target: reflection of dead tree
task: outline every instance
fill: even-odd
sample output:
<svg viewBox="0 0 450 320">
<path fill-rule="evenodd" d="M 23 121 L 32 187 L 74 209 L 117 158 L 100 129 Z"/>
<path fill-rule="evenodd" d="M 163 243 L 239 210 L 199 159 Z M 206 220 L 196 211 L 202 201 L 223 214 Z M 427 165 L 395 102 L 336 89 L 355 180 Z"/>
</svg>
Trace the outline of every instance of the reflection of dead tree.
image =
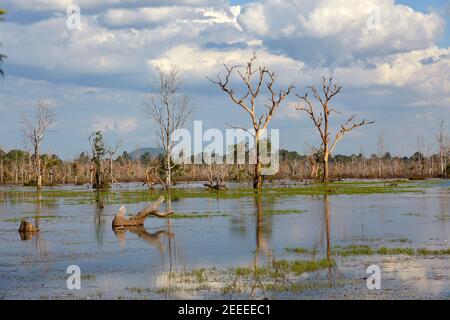
<svg viewBox="0 0 450 320">
<path fill-rule="evenodd" d="M 114 232 L 118 239 L 120 243 L 125 243 L 125 236 L 128 231 L 136 234 L 139 238 L 143 239 L 152 245 L 158 248 L 159 251 L 162 252 L 164 251 L 164 245 L 161 238 L 165 237 L 170 238 L 174 236 L 173 232 L 169 230 L 160 230 L 153 233 L 149 233 L 143 226 L 133 226 L 125 228 L 119 229 L 114 229 Z"/>
<path fill-rule="evenodd" d="M 158 211 L 158 207 L 161 205 L 164 200 L 164 196 L 160 196 L 158 200 L 140 211 L 135 215 L 128 218 L 125 217 L 126 210 L 124 206 L 121 207 L 115 216 L 112 223 L 113 229 L 126 227 L 131 226 L 142 226 L 146 218 L 151 215 L 161 218 L 167 217 L 174 212 L 168 212 L 162 213 Z"/>
</svg>

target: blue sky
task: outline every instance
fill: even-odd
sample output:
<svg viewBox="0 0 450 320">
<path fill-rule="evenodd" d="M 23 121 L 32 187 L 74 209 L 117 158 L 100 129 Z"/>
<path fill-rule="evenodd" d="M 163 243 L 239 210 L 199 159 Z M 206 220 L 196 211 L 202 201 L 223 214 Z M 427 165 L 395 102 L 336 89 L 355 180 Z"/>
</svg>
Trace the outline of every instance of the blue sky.
<svg viewBox="0 0 450 320">
<path fill-rule="evenodd" d="M 125 150 L 155 145 L 154 135 L 155 125 L 142 115 L 149 87 L 157 65 L 178 64 L 185 80 L 183 92 L 193 97 L 194 113 L 187 126 L 191 127 L 194 120 L 202 120 L 205 128 L 225 129 L 227 124 L 249 126 L 244 114 L 205 78 L 222 71 L 222 63 L 244 63 L 253 52 L 257 52 L 259 62 L 267 65 L 278 74 L 278 89 L 295 82 L 297 92 L 304 93 L 306 86 L 318 83 L 323 75 L 332 75 L 345 88 L 335 101 L 335 107 L 341 111 L 331 126 L 336 129 L 343 120 L 355 112 L 362 118 L 375 120 L 376 124 L 348 135 L 336 149 L 336 153 L 376 153 L 379 134 L 384 134 L 387 149 L 394 154 L 410 154 L 417 149 L 418 134 L 422 136 L 426 144 L 420 148 L 435 151 L 435 133 L 438 122 L 443 118 L 450 124 L 450 2 L 442 0 L 425 1 L 361 0 L 264 0 L 260 1 L 194 0 L 77 0 L 6 0 L 0 5 L 10 11 L 0 26 L 0 52 L 9 56 L 2 67 L 7 75 L 0 80 L 0 146 L 7 150 L 21 146 L 21 132 L 19 120 L 22 113 L 30 114 L 39 99 L 48 99 L 57 119 L 44 146 L 44 151 L 60 153 L 66 159 L 89 149 L 88 136 L 93 130 L 102 129 L 111 144 L 121 138 Z M 292 96 L 280 109 L 270 126 L 280 129 L 281 147 L 304 152 L 308 146 L 318 144 L 317 135 L 307 118 L 295 110 L 296 99 Z M 81 30 L 69 30 L 66 26 L 66 7 L 75 2 L 81 7 Z M 367 28 L 367 21 L 375 8 L 380 12 L 380 24 L 374 29 Z"/>
</svg>

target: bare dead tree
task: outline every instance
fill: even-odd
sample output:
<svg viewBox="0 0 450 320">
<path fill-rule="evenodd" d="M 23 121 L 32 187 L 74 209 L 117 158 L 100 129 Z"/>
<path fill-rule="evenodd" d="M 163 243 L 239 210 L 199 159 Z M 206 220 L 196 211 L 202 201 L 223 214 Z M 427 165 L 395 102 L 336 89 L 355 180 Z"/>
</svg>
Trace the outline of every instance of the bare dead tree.
<svg viewBox="0 0 450 320">
<path fill-rule="evenodd" d="M 118 150 L 121 146 L 123 142 L 120 138 L 116 143 L 115 145 L 107 147 L 106 150 L 106 154 L 108 155 L 109 167 L 110 182 L 112 186 L 115 182 L 116 183 L 120 186 L 120 185 L 116 179 L 115 180 L 113 169 L 113 161 L 114 157 Z"/>
<path fill-rule="evenodd" d="M 25 145 L 33 151 L 34 159 L 34 169 L 36 177 L 36 184 L 38 191 L 42 186 L 42 172 L 40 154 L 40 150 L 47 131 L 54 121 L 54 114 L 49 108 L 47 102 L 43 100 L 40 100 L 37 105 L 36 113 L 34 119 L 28 119 L 27 115 L 22 115 L 21 121 L 23 128 L 23 136 Z"/>
<path fill-rule="evenodd" d="M 444 120 L 442 120 L 439 125 L 439 127 L 437 136 L 437 140 L 439 147 L 439 153 L 440 169 L 442 177 L 446 178 L 447 176 L 447 162 L 449 150 L 449 138 L 447 134 L 446 133 L 445 124 Z"/>
<path fill-rule="evenodd" d="M 380 180 L 382 173 L 383 171 L 384 173 L 384 164 L 385 146 L 384 137 L 383 133 L 380 133 L 377 141 L 378 149 L 378 173 L 378 177 Z"/>
<path fill-rule="evenodd" d="M 226 72 L 223 80 L 219 73 L 216 80 L 208 79 L 213 83 L 217 85 L 221 90 L 228 94 L 233 103 L 239 106 L 248 113 L 254 130 L 254 138 L 256 154 L 256 162 L 254 171 L 253 188 L 258 189 L 262 187 L 262 183 L 261 170 L 262 171 L 260 146 L 261 130 L 267 129 L 274 113 L 282 102 L 291 92 L 294 86 L 290 84 L 286 90 L 280 90 L 276 92 L 273 87 L 277 78 L 275 73 L 269 70 L 268 66 L 260 66 L 254 69 L 254 63 L 257 58 L 254 53 L 246 65 L 245 71 L 241 71 L 239 65 L 228 66 L 224 64 Z M 265 112 L 258 114 L 256 109 L 257 105 L 257 98 L 260 96 L 264 81 L 267 80 L 265 87 L 266 87 L 268 96 L 268 102 L 264 105 L 266 108 Z M 235 71 L 244 85 L 244 92 L 239 96 L 236 94 L 234 89 L 230 88 L 230 79 Z"/>
<path fill-rule="evenodd" d="M 323 167 L 322 182 L 329 182 L 329 157 L 338 142 L 343 138 L 345 134 L 356 128 L 366 125 L 374 123 L 374 121 L 368 121 L 364 119 L 360 121 L 355 121 L 356 114 L 349 117 L 345 123 L 340 125 L 340 129 L 336 134 L 332 142 L 330 136 L 330 118 L 331 112 L 337 112 L 331 104 L 331 99 L 341 92 L 342 87 L 333 84 L 333 77 L 326 79 L 324 76 L 321 89 L 322 93 L 314 86 L 307 87 L 312 91 L 315 100 L 320 104 L 319 110 L 317 115 L 315 104 L 309 99 L 308 94 L 302 95 L 296 94 L 297 97 L 303 101 L 295 107 L 297 110 L 306 112 L 319 132 L 322 143 L 323 153 Z"/>
<path fill-rule="evenodd" d="M 175 166 L 171 160 L 171 155 L 173 148 L 172 138 L 176 130 L 182 128 L 189 117 L 191 113 L 191 99 L 187 96 L 179 93 L 183 83 L 178 67 L 174 65 L 167 68 L 162 66 L 158 67 L 158 73 L 155 81 L 155 85 L 151 87 L 152 92 L 147 97 L 147 103 L 143 113 L 159 126 L 156 131 L 159 146 L 163 149 L 163 154 L 165 161 L 164 167 L 165 173 L 165 186 L 166 190 L 170 189 L 172 182 L 172 170 Z"/>
</svg>

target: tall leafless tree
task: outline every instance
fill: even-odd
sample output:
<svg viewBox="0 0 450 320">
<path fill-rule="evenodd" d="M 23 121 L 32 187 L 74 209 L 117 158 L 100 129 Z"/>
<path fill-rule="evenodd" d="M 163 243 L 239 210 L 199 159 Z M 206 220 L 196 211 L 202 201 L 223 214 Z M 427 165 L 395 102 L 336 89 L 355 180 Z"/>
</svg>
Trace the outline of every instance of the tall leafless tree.
<svg viewBox="0 0 450 320">
<path fill-rule="evenodd" d="M 442 177 L 446 178 L 447 176 L 447 164 L 449 149 L 449 138 L 447 134 L 446 133 L 445 124 L 444 120 L 442 120 L 439 125 L 439 127 L 437 136 L 437 140 L 439 147 L 439 151 L 440 169 Z"/>
<path fill-rule="evenodd" d="M 309 98 L 307 93 L 304 95 L 295 94 L 303 101 L 295 107 L 297 110 L 306 112 L 312 120 L 320 135 L 322 143 L 323 153 L 323 167 L 322 182 L 329 182 L 329 157 L 336 145 L 344 136 L 347 133 L 358 127 L 374 123 L 374 121 L 367 121 L 364 119 L 360 121 L 355 121 L 356 115 L 352 115 L 344 124 L 341 124 L 340 129 L 335 135 L 334 139 L 331 141 L 330 134 L 330 120 L 331 112 L 337 112 L 332 105 L 331 101 L 335 96 L 341 92 L 342 87 L 333 84 L 333 76 L 328 79 L 323 77 L 321 92 L 314 86 L 307 87 L 312 91 L 315 100 L 320 104 L 318 113 L 316 110 L 317 106 Z"/>
<path fill-rule="evenodd" d="M 26 115 L 22 115 L 21 121 L 23 128 L 23 136 L 25 145 L 32 150 L 34 159 L 34 166 L 36 178 L 36 184 L 38 191 L 42 186 L 42 172 L 40 154 L 41 147 L 48 129 L 54 121 L 54 114 L 49 108 L 47 102 L 43 100 L 40 100 L 37 105 L 36 115 L 30 120 Z"/>
<path fill-rule="evenodd" d="M 171 154 L 173 150 L 172 138 L 176 130 L 182 128 L 192 112 L 191 103 L 191 99 L 187 96 L 180 93 L 183 82 L 180 72 L 177 66 L 173 65 L 169 67 L 160 66 L 154 84 L 151 88 L 151 92 L 147 97 L 147 103 L 143 113 L 159 126 L 156 131 L 159 146 L 162 148 L 165 162 L 164 166 L 165 174 L 165 186 L 166 190 L 170 189 L 172 182 L 172 170 L 175 166 L 171 160 Z"/>
<path fill-rule="evenodd" d="M 221 90 L 227 93 L 233 103 L 239 106 L 248 113 L 254 130 L 253 134 L 256 153 L 256 162 L 254 171 L 253 188 L 258 189 L 262 187 L 262 177 L 261 172 L 262 168 L 260 147 L 261 131 L 267 128 L 271 120 L 274 113 L 278 108 L 282 102 L 292 91 L 294 85 L 289 85 L 286 90 L 275 91 L 274 86 L 277 78 L 275 73 L 269 70 L 267 66 L 254 67 L 254 63 L 257 58 L 254 53 L 246 65 L 245 71 L 241 71 L 239 65 L 229 66 L 225 64 L 224 65 L 226 71 L 224 80 L 218 73 L 217 80 L 208 79 L 213 83 L 217 85 Z M 268 102 L 265 104 L 266 110 L 258 114 L 256 108 L 258 104 L 256 99 L 261 95 L 263 95 L 262 91 L 263 85 L 266 80 L 265 86 L 267 90 Z M 230 79 L 236 72 L 243 85 L 244 89 L 242 95 L 237 95 L 234 89 L 230 88 Z"/>
</svg>

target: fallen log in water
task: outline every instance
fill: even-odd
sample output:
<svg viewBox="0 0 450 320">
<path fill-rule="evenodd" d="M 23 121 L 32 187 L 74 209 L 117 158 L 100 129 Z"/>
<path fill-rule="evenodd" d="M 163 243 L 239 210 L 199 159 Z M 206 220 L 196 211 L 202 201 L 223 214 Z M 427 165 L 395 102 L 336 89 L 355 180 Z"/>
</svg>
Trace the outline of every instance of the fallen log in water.
<svg viewBox="0 0 450 320">
<path fill-rule="evenodd" d="M 158 207 L 161 205 L 164 200 L 164 196 L 161 196 L 157 201 L 138 212 L 135 216 L 125 217 L 126 210 L 124 206 L 119 209 L 113 220 L 112 225 L 113 229 L 119 228 L 123 228 L 131 226 L 142 226 L 146 218 L 151 215 L 162 218 L 166 217 L 174 213 L 172 212 L 168 212 L 162 213 L 158 211 Z"/>
</svg>

